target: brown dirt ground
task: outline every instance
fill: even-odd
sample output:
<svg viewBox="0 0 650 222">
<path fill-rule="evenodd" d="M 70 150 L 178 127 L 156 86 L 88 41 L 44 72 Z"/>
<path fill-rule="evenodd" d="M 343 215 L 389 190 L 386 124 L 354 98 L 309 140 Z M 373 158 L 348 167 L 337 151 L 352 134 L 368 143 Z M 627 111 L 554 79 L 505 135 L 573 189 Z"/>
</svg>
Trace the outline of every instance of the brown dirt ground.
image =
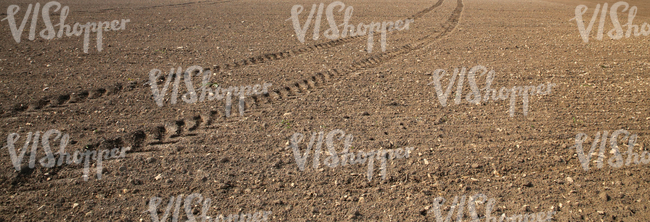
<svg viewBox="0 0 650 222">
<path fill-rule="evenodd" d="M 84 182 L 80 165 L 14 170 L 7 148 L 0 149 L 0 221 L 151 221 L 147 203 L 152 196 L 162 197 L 165 205 L 171 195 L 198 193 L 213 200 L 208 215 L 272 211 L 270 221 L 436 221 L 429 209 L 437 196 L 451 201 L 455 196 L 483 194 L 498 201 L 494 214 L 512 215 L 556 210 L 554 221 L 647 221 L 650 215 L 645 212 L 650 203 L 648 164 L 597 168 L 593 162 L 585 173 L 572 146 L 579 132 L 593 137 L 598 131 L 625 129 L 637 135 L 640 148 L 648 147 L 649 133 L 650 36 L 583 42 L 572 18 L 577 4 L 589 5 L 589 18 L 596 4 L 606 1 L 476 0 L 425 0 L 351 0 L 343 2 L 354 7 L 353 24 L 386 21 L 416 17 L 409 30 L 388 33 L 388 50 L 382 53 L 376 39 L 372 53 L 365 52 L 367 36 L 330 41 L 322 36 L 313 41 L 310 27 L 304 44 L 297 40 L 289 18 L 292 5 L 305 4 L 305 15 L 316 1 L 277 0 L 134 1 L 118 0 L 110 1 L 59 1 L 72 9 L 65 23 L 130 19 L 125 30 L 104 32 L 102 53 L 95 50 L 93 33 L 88 55 L 82 51 L 83 36 L 28 40 L 29 21 L 19 44 L 13 40 L 7 21 L 0 22 L 0 119 L 3 147 L 7 135 L 16 132 L 22 136 L 16 146 L 21 148 L 27 133 L 55 129 L 68 133 L 72 140 L 65 151 L 133 146 L 125 159 L 105 161 L 102 180 L 97 180 L 92 166 L 90 179 Z M 246 113 L 240 117 L 234 105 L 232 117 L 225 118 L 223 101 L 169 104 L 169 92 L 162 107 L 156 106 L 147 82 L 150 69 L 161 69 L 165 75 L 172 66 L 186 68 L 195 64 L 213 70 L 212 81 L 222 86 L 234 86 L 273 83 L 269 94 L 246 99 Z M 373 181 L 366 180 L 366 165 L 311 168 L 299 171 L 288 143 L 294 133 L 325 132 L 337 129 L 353 135 L 355 151 L 416 147 L 410 158 L 388 161 L 388 179 L 382 181 L 376 164 Z M 440 106 L 431 80 L 435 69 L 470 68 L 480 64 L 497 73 L 492 88 L 532 85 L 549 82 L 557 84 L 551 95 L 531 97 L 528 116 L 523 116 L 521 100 L 517 101 L 515 117 L 508 116 L 508 101 L 454 104 L 452 94 L 446 107 Z M 650 23 L 650 1 L 628 0 L 640 9 L 634 24 Z M 7 17 L 4 9 L 13 4 L 20 5 L 19 22 L 29 1 L 1 1 L 1 17 Z M 484 205 L 478 205 L 479 216 L 484 217 Z M 484 87 L 485 77 L 478 78 L 478 87 Z M 187 90 L 181 81 L 179 96 Z M 328 27 L 323 17 L 321 33 Z M 39 145 L 38 158 L 45 156 Z M 470 91 L 466 83 L 462 97 Z M 605 31 L 612 29 L 608 18 Z"/>
</svg>

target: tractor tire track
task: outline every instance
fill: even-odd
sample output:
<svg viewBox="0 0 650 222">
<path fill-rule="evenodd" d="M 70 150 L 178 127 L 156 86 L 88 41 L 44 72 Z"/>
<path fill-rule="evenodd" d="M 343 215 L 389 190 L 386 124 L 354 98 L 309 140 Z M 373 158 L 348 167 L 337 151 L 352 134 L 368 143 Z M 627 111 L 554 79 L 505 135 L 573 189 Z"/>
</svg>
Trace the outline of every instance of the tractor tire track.
<svg viewBox="0 0 650 222">
<path fill-rule="evenodd" d="M 129 91 L 140 86 L 135 82 L 131 82 L 126 84 L 118 83 L 109 86 L 90 89 L 64 94 L 45 96 L 36 101 L 28 102 L 20 102 L 8 107 L 3 108 L 1 116 L 4 118 L 13 116 L 23 112 L 36 111 L 48 108 L 66 107 L 67 105 L 75 103 L 83 103 L 93 99 L 101 98 L 120 93 L 124 91 Z"/>
<path fill-rule="evenodd" d="M 268 53 L 260 56 L 252 57 L 236 62 L 219 65 L 213 65 L 212 72 L 216 73 L 224 71 L 227 71 L 267 62 L 280 60 L 295 57 L 299 55 L 315 52 L 317 52 L 336 47 L 356 40 L 365 36 L 356 36 L 352 37 L 348 37 L 317 44 L 297 49 L 273 53 Z M 416 20 L 440 6 L 441 6 L 444 0 L 437 0 L 439 1 L 430 7 L 420 11 L 415 14 L 406 18 Z"/>
<path fill-rule="evenodd" d="M 319 72 L 309 78 L 297 81 L 274 90 L 270 90 L 267 94 L 257 95 L 252 95 L 246 102 L 245 110 L 250 110 L 250 106 L 258 106 L 268 104 L 276 104 L 281 102 L 302 95 L 305 91 L 325 86 L 334 78 L 352 74 L 357 72 L 376 67 L 398 56 L 407 54 L 413 51 L 421 49 L 433 44 L 438 40 L 446 36 L 458 26 L 462 12 L 464 6 L 462 0 L 457 0 L 457 6 L 449 18 L 442 26 L 442 30 L 419 39 L 414 43 L 410 43 L 391 51 L 371 56 L 351 64 L 341 69 L 335 69 Z M 180 137 L 196 135 L 198 129 L 209 129 L 214 124 L 216 119 L 225 120 L 225 112 L 218 110 L 212 110 L 207 113 L 198 114 L 190 118 L 167 121 L 163 124 L 151 127 L 145 133 L 145 144 L 151 145 L 173 143 L 178 142 L 171 140 Z M 442 0 L 440 0 L 436 5 L 423 11 L 430 11 L 442 4 Z M 236 112 L 231 112 L 233 116 L 240 115 Z M 235 110 L 234 105 L 231 109 Z M 230 120 L 233 122 L 237 120 Z"/>
<path fill-rule="evenodd" d="M 414 43 L 407 44 L 394 50 L 368 57 L 340 69 L 333 69 L 317 73 L 310 77 L 276 89 L 266 94 L 257 96 L 253 95 L 246 102 L 247 111 L 253 105 L 276 104 L 302 94 L 308 90 L 325 86 L 334 78 L 352 74 L 367 69 L 376 67 L 398 56 L 407 54 L 411 52 L 425 47 L 444 37 L 457 26 L 464 6 L 461 0 L 457 0 L 457 6 L 448 20 L 443 26 L 443 30 L 419 39 Z M 231 121 L 225 118 L 225 112 L 218 110 L 212 110 L 206 113 L 197 114 L 187 118 L 166 121 L 162 124 L 150 126 L 144 130 L 136 130 L 113 139 L 104 139 L 99 142 L 84 145 L 87 150 L 95 150 L 131 146 L 130 154 L 136 154 L 162 151 L 159 145 L 173 144 L 178 142 L 183 138 L 195 136 L 203 132 L 199 129 L 209 129 L 214 126 L 215 120 L 223 120 L 223 122 L 234 122 L 239 121 L 231 117 Z M 103 88 L 91 91 L 84 91 L 42 100 L 27 107 L 21 106 L 16 111 L 22 111 L 31 110 L 54 106 L 61 103 L 82 102 L 88 99 L 97 98 L 119 92 L 125 88 L 118 84 L 109 90 Z M 444 0 L 440 0 L 435 5 L 420 12 L 412 17 L 419 17 L 441 5 Z M 239 112 L 231 112 L 235 117 Z M 69 166 L 78 170 L 79 166 Z M 137 87 L 135 83 L 128 87 Z"/>
<path fill-rule="evenodd" d="M 89 89 L 76 92 L 53 96 L 51 95 L 45 96 L 36 101 L 30 102 L 19 102 L 0 111 L 0 116 L 4 118 L 13 116 L 19 113 L 30 111 L 37 111 L 46 108 L 51 108 L 65 106 L 70 103 L 83 103 L 90 99 L 94 99 L 123 92 L 125 88 L 131 89 L 148 87 L 146 83 L 142 84 L 137 84 L 137 82 L 131 82 L 127 83 L 117 83 L 111 86 L 101 88 Z M 236 62 L 219 65 L 214 65 L 211 69 L 213 73 L 237 69 L 258 64 L 290 58 L 300 55 L 317 52 L 336 47 L 357 40 L 364 36 L 353 36 L 317 44 L 297 49 L 273 53 L 268 53 L 260 56 L 252 57 Z M 419 19 L 426 14 L 441 6 L 444 0 L 439 0 L 435 4 L 408 17 L 410 19 Z M 160 7 L 181 6 L 194 4 L 207 3 L 203 0 L 202 2 L 186 3 L 149 7 L 136 8 L 136 10 Z M 313 77 L 311 81 L 306 80 L 299 84 L 306 84 L 312 88 L 316 86 Z M 225 1 L 211 2 L 211 4 L 222 3 Z M 103 11 L 117 10 L 119 9 L 103 9 Z"/>
</svg>

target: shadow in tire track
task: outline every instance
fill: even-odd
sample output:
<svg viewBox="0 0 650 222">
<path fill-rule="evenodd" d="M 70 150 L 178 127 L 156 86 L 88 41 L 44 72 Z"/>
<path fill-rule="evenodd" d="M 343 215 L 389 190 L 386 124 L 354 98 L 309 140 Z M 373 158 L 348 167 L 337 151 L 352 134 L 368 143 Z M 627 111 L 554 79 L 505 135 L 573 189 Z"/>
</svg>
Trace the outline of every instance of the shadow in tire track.
<svg viewBox="0 0 650 222">
<path fill-rule="evenodd" d="M 253 95 L 250 100 L 251 103 L 247 102 L 247 106 L 252 103 L 257 105 L 264 104 L 274 104 L 300 95 L 304 92 L 311 89 L 325 85 L 336 77 L 347 75 L 370 68 L 376 67 L 398 56 L 407 54 L 413 51 L 425 48 L 451 33 L 458 26 L 464 6 L 462 0 L 457 0 L 457 5 L 448 20 L 442 25 L 443 29 L 435 34 L 431 34 L 417 40 L 416 42 L 407 44 L 394 50 L 374 55 L 353 63 L 341 69 L 333 69 L 320 72 L 306 79 L 300 80 L 271 91 L 267 94 L 257 96 Z M 152 128 L 148 133 L 150 140 L 149 144 L 159 144 L 171 138 L 180 137 L 184 136 L 185 132 L 195 131 L 200 128 L 206 128 L 213 124 L 217 118 L 224 120 L 225 113 L 217 110 L 213 110 L 206 114 L 200 114 L 188 119 L 171 121 L 166 121 L 166 123 Z M 440 0 L 435 5 L 422 11 L 421 13 L 414 15 L 420 17 L 425 13 L 430 11 L 441 5 L 444 0 Z"/>
</svg>

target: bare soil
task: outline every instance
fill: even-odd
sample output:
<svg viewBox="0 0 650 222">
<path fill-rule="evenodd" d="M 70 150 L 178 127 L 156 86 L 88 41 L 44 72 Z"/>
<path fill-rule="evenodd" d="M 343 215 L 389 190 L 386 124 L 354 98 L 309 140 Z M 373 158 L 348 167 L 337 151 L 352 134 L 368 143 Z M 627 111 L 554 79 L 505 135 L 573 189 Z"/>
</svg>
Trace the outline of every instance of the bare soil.
<svg viewBox="0 0 650 222">
<path fill-rule="evenodd" d="M 372 53 L 366 52 L 367 36 L 330 40 L 321 35 L 329 26 L 323 14 L 319 40 L 312 40 L 313 25 L 308 29 L 305 43 L 298 42 L 290 18 L 291 6 L 298 4 L 305 6 L 300 23 L 316 1 L 275 0 L 133 1 L 117 0 L 109 1 L 59 1 L 71 9 L 65 24 L 131 19 L 125 30 L 104 32 L 102 52 L 95 49 L 95 34 L 91 34 L 89 53 L 83 53 L 83 36 L 28 40 L 31 17 L 19 43 L 14 42 L 7 20 L 0 22 L 0 137 L 5 147 L 8 134 L 17 133 L 22 137 L 16 145 L 21 148 L 27 133 L 55 129 L 71 135 L 66 152 L 132 146 L 125 158 L 104 161 L 101 181 L 96 178 L 94 160 L 89 180 L 84 182 L 81 164 L 27 168 L 29 152 L 23 160 L 23 171 L 15 171 L 7 147 L 0 150 L 0 221 L 150 221 L 149 200 L 155 196 L 163 198 L 162 211 L 171 195 L 198 193 L 213 200 L 208 215 L 272 211 L 269 221 L 436 221 L 431 207 L 436 196 L 447 199 L 442 210 L 445 216 L 455 196 L 483 194 L 498 201 L 492 215 L 509 215 L 554 211 L 553 221 L 648 221 L 650 169 L 644 164 L 614 168 L 606 163 L 600 170 L 592 160 L 589 171 L 584 171 L 573 148 L 577 133 L 585 133 L 592 138 L 598 132 L 622 129 L 638 135 L 637 148 L 646 149 L 649 141 L 650 36 L 643 36 L 611 40 L 606 34 L 602 41 L 595 40 L 597 21 L 589 43 L 582 42 L 574 17 L 575 6 L 584 4 L 590 7 L 584 18 L 588 24 L 596 4 L 617 1 L 521 0 L 351 0 L 342 2 L 355 8 L 350 24 L 415 19 L 408 30 L 388 32 L 387 51 L 381 51 L 377 32 Z M 211 81 L 225 87 L 272 83 L 268 94 L 247 97 L 244 116 L 240 116 L 235 104 L 228 119 L 225 114 L 225 99 L 188 104 L 179 97 L 187 92 L 184 82 L 180 82 L 178 103 L 172 105 L 169 89 L 163 107 L 156 106 L 150 86 L 149 71 L 160 68 L 165 76 L 172 67 L 186 69 L 194 64 L 212 71 Z M 377 162 L 371 182 L 366 177 L 367 165 L 311 168 L 312 154 L 304 171 L 299 171 L 289 140 L 294 133 L 306 134 L 300 148 L 304 152 L 312 132 L 328 133 L 336 128 L 354 136 L 353 152 L 414 147 L 410 157 L 388 161 L 386 180 L 382 180 Z M 528 115 L 524 116 L 519 97 L 514 117 L 509 116 L 510 101 L 488 101 L 475 106 L 464 99 L 470 88 L 465 80 L 461 103 L 454 104 L 456 86 L 443 108 L 434 89 L 432 73 L 439 68 L 448 71 L 441 84 L 446 87 L 454 68 L 471 68 L 480 64 L 496 74 L 491 88 L 536 85 L 549 82 L 557 84 L 550 95 L 530 97 Z M 639 9 L 633 24 L 650 23 L 650 2 L 642 0 L 626 1 Z M 1 1 L 0 8 L 4 19 L 8 5 L 20 5 L 17 21 L 22 21 L 27 5 L 38 1 Z M 484 222 L 485 204 L 478 206 L 479 217 Z M 628 146 L 621 136 L 618 144 L 623 153 Z M 479 89 L 485 86 L 485 76 L 476 78 Z M 200 88 L 201 77 L 193 77 L 194 88 Z M 39 143 L 37 160 L 46 156 Z M 343 140 L 335 142 L 336 151 L 342 151 Z M 622 24 L 627 21 L 627 13 L 618 13 Z M 45 27 L 39 15 L 37 33 Z M 604 32 L 613 28 L 608 17 Z M 343 21 L 342 12 L 337 14 L 337 25 Z M 58 141 L 54 141 L 51 149 L 58 151 Z M 583 146 L 588 150 L 592 144 L 590 139 Z M 53 13 L 52 21 L 58 22 L 58 13 Z M 466 211 L 463 221 L 471 221 Z M 321 161 L 326 157 L 324 143 Z M 606 160 L 611 156 L 607 145 Z"/>
</svg>

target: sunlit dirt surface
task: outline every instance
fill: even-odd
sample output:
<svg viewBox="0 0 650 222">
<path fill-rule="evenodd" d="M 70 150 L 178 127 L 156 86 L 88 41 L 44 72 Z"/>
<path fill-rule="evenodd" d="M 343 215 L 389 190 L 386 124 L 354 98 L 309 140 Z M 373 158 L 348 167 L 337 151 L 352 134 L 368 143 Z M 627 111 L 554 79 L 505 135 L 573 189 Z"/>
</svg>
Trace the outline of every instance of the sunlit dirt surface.
<svg viewBox="0 0 650 222">
<path fill-rule="evenodd" d="M 596 17 L 587 44 L 581 37 L 575 15 L 577 5 L 587 5 L 583 20 L 587 27 L 597 5 L 606 1 L 478 0 L 353 0 L 341 2 L 354 8 L 349 25 L 413 19 L 408 29 L 388 32 L 383 52 L 380 33 L 373 33 L 372 52 L 368 52 L 369 34 L 330 40 L 323 35 L 330 27 L 325 12 L 331 1 L 325 1 L 317 40 L 313 23 L 306 29 L 304 43 L 299 41 L 291 19 L 293 5 L 305 6 L 298 19 L 302 27 L 315 1 L 207 1 L 59 1 L 70 9 L 64 24 L 130 19 L 123 29 L 104 31 L 99 52 L 96 32 L 89 32 L 88 53 L 84 53 L 84 34 L 43 39 L 40 32 L 47 28 L 39 11 L 32 41 L 29 37 L 33 17 L 29 16 L 17 44 L 8 18 L 0 22 L 0 116 L 2 147 L 0 154 L 0 221 L 151 221 L 154 213 L 162 219 L 171 196 L 184 198 L 171 204 L 167 220 L 188 221 L 187 207 L 198 220 L 205 206 L 207 217 L 271 211 L 267 221 L 436 221 L 436 206 L 442 219 L 469 221 L 474 217 L 484 221 L 490 204 L 492 218 L 538 215 L 549 213 L 553 221 L 647 221 L 649 201 L 650 156 L 641 154 L 648 148 L 650 115 L 649 104 L 650 36 L 641 35 L 612 39 L 607 34 L 614 28 L 608 7 L 601 40 L 596 39 L 601 16 Z M 35 164 L 30 167 L 32 144 L 24 145 L 29 132 L 42 134 L 52 128 L 69 135 L 68 153 L 131 147 L 123 158 L 103 160 L 100 180 L 97 175 L 98 160 L 89 160 L 88 181 L 84 180 L 84 163 L 44 167 L 39 160 L 48 161 L 41 139 L 36 146 Z M 202 76 L 181 77 L 175 104 L 171 104 L 174 81 L 168 77 L 171 69 L 184 71 L 194 65 L 210 71 L 209 89 L 272 84 L 264 94 L 245 96 L 242 117 L 236 95 L 227 115 L 226 98 L 189 102 L 188 85 L 201 97 Z M 461 92 L 457 88 L 460 76 L 453 81 L 443 107 L 434 82 L 441 69 L 447 72 L 439 81 L 444 94 L 456 69 L 468 71 L 480 65 L 493 72 L 492 89 L 554 84 L 546 94 L 493 100 L 469 102 L 474 90 L 484 99 L 487 74 L 480 70 L 475 75 L 476 90 L 465 72 Z M 332 153 L 328 150 L 327 135 L 338 129 L 354 138 L 348 148 L 351 153 L 414 148 L 407 157 L 386 160 L 383 174 L 380 159 L 375 158 L 369 181 L 369 163 L 332 166 Z M 638 136 L 632 151 L 641 155 L 641 161 L 618 167 L 609 135 L 621 129 Z M 638 10 L 633 22 L 643 31 L 643 23 L 650 23 L 650 1 L 626 1 Z M 155 102 L 149 78 L 152 69 L 162 70 L 155 87 L 162 89 L 166 80 L 171 80 L 160 107 Z M 19 29 L 30 1 L 1 1 L 0 10 L 4 19 L 11 4 L 21 7 L 14 17 Z M 20 171 L 16 171 L 8 146 L 13 132 L 20 136 L 14 144 L 17 155 L 26 147 Z M 598 168 L 600 143 L 595 143 L 593 156 L 587 155 L 597 134 L 601 135 L 608 130 L 601 164 Z M 628 138 L 621 134 L 616 139 L 623 163 L 627 162 Z M 332 133 L 334 150 L 341 158 L 346 138 Z M 590 137 L 581 144 L 585 154 L 576 152 L 576 136 L 582 132 Z M 323 132 L 319 163 L 315 168 L 314 157 L 319 132 Z M 185 205 L 185 198 L 194 192 L 212 200 L 210 204 L 196 199 Z M 314 141 L 302 170 L 297 166 L 315 132 Z M 305 135 L 294 154 L 291 140 L 296 132 Z M 343 23 L 345 10 L 334 9 L 335 25 Z M 59 153 L 60 139 L 49 138 L 52 153 Z M 162 198 L 153 214 L 149 211 L 152 197 Z M 627 24 L 629 13 L 618 10 L 619 23 Z M 60 23 L 60 11 L 49 13 L 53 24 Z M 588 172 L 579 161 L 588 157 Z M 446 200 L 437 207 L 438 196 Z"/>
</svg>

